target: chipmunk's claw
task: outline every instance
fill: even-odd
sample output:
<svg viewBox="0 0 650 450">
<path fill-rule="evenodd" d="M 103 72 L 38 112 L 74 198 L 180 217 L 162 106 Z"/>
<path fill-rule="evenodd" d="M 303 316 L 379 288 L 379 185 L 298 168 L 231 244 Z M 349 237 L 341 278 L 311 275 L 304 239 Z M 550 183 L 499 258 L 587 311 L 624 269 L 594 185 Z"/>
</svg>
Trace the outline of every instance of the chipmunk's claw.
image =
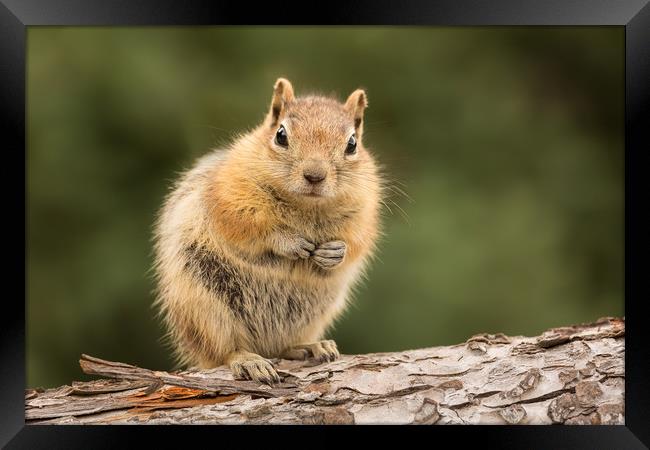
<svg viewBox="0 0 650 450">
<path fill-rule="evenodd" d="M 253 356 L 248 356 L 236 359 L 230 363 L 230 367 L 233 373 L 234 379 L 251 380 L 261 382 L 270 385 L 281 382 L 281 380 L 273 365 L 267 360 L 258 355 L 250 354 Z"/>
<path fill-rule="evenodd" d="M 308 344 L 301 344 L 293 347 L 285 352 L 281 357 L 288 359 L 296 359 L 303 360 L 311 358 L 321 363 L 330 362 L 339 358 L 340 356 L 336 343 L 332 340 L 325 340 L 314 343 Z"/>
<path fill-rule="evenodd" d="M 311 254 L 311 260 L 323 269 L 331 269 L 339 265 L 344 259 L 346 251 L 346 244 L 342 241 L 331 241 L 319 245 Z"/>
</svg>

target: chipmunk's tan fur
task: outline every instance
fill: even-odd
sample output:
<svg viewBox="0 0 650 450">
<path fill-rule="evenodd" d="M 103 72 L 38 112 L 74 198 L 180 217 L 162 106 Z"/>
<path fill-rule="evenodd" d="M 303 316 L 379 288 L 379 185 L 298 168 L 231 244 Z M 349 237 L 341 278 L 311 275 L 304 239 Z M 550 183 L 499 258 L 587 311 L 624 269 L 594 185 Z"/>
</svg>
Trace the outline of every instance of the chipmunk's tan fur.
<svg viewBox="0 0 650 450">
<path fill-rule="evenodd" d="M 184 174 L 166 200 L 156 225 L 155 244 L 159 294 L 157 302 L 180 361 L 206 368 L 228 363 L 236 377 L 272 382 L 280 379 L 267 358 L 314 358 L 324 361 L 339 357 L 334 341 L 320 341 L 327 328 L 344 309 L 352 286 L 359 279 L 374 248 L 378 236 L 379 205 L 382 193 L 382 183 L 373 158 L 362 144 L 363 112 L 367 104 L 365 91 L 354 91 L 344 104 L 322 96 L 295 97 L 290 82 L 281 78 L 276 82 L 270 110 L 263 123 L 249 133 L 241 136 L 225 150 L 216 150 L 200 159 L 193 168 Z M 288 146 L 277 145 L 276 134 L 282 125 L 288 134 Z M 347 141 L 354 132 L 357 140 L 356 154 L 346 154 Z M 307 178 L 310 173 L 325 179 L 315 184 Z"/>
</svg>

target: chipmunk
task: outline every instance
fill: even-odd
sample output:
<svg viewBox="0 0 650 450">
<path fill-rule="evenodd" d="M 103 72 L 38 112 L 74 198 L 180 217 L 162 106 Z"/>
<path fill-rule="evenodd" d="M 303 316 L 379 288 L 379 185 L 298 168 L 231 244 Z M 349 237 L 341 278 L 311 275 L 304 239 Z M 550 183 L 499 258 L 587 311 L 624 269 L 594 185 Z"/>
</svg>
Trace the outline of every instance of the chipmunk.
<svg viewBox="0 0 650 450">
<path fill-rule="evenodd" d="M 375 249 L 380 232 L 379 207 L 382 196 L 382 178 L 373 157 L 362 143 L 364 110 L 367 106 L 366 93 L 361 88 L 352 92 L 343 104 L 334 99 L 316 95 L 295 97 L 292 83 L 280 77 L 275 84 L 270 108 L 263 122 L 253 130 L 236 138 L 225 150 L 215 150 L 199 159 L 193 168 L 184 173 L 166 198 L 155 225 L 155 268 L 158 285 L 157 305 L 180 363 L 205 369 L 228 364 L 235 379 L 250 379 L 270 384 L 281 381 L 270 359 L 314 359 L 318 362 L 332 361 L 340 356 L 336 343 L 322 338 L 327 329 L 346 307 L 351 289 L 362 276 Z"/>
</svg>

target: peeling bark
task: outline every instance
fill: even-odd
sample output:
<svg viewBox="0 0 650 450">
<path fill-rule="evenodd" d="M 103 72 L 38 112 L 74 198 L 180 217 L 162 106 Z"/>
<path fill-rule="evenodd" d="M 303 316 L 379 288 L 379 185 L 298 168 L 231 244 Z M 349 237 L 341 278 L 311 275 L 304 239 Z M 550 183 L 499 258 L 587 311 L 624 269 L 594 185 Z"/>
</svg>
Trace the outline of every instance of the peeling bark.
<svg viewBox="0 0 650 450">
<path fill-rule="evenodd" d="M 399 352 L 343 356 L 337 361 L 325 363 L 274 360 L 283 383 L 271 387 L 250 381 L 235 381 L 226 367 L 209 370 L 170 372 L 156 371 L 82 355 L 80 363 L 83 372 L 109 378 L 88 382 L 77 382 L 55 389 L 26 391 L 26 423 L 32 424 L 426 424 L 624 424 L 624 319 L 604 318 L 594 323 L 552 329 L 537 337 L 509 337 L 502 334 L 479 334 L 462 344 Z"/>
</svg>

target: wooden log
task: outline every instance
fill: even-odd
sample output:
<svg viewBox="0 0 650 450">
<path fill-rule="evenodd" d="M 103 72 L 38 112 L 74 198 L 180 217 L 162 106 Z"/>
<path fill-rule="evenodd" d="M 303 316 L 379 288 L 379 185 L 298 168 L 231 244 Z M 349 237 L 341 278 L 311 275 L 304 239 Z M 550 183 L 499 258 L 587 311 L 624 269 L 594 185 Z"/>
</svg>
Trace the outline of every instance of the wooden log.
<svg viewBox="0 0 650 450">
<path fill-rule="evenodd" d="M 388 353 L 344 355 L 337 361 L 321 364 L 311 361 L 273 360 L 283 381 L 273 387 L 250 381 L 236 381 L 225 366 L 209 370 L 157 371 L 83 355 L 80 360 L 82 371 L 106 378 L 89 382 L 77 382 L 54 389 L 26 391 L 26 423 L 32 424 L 467 424 L 624 424 L 624 319 L 604 318 L 592 323 L 551 329 L 537 337 L 511 337 L 500 334 L 478 334 L 457 345 Z"/>
</svg>

